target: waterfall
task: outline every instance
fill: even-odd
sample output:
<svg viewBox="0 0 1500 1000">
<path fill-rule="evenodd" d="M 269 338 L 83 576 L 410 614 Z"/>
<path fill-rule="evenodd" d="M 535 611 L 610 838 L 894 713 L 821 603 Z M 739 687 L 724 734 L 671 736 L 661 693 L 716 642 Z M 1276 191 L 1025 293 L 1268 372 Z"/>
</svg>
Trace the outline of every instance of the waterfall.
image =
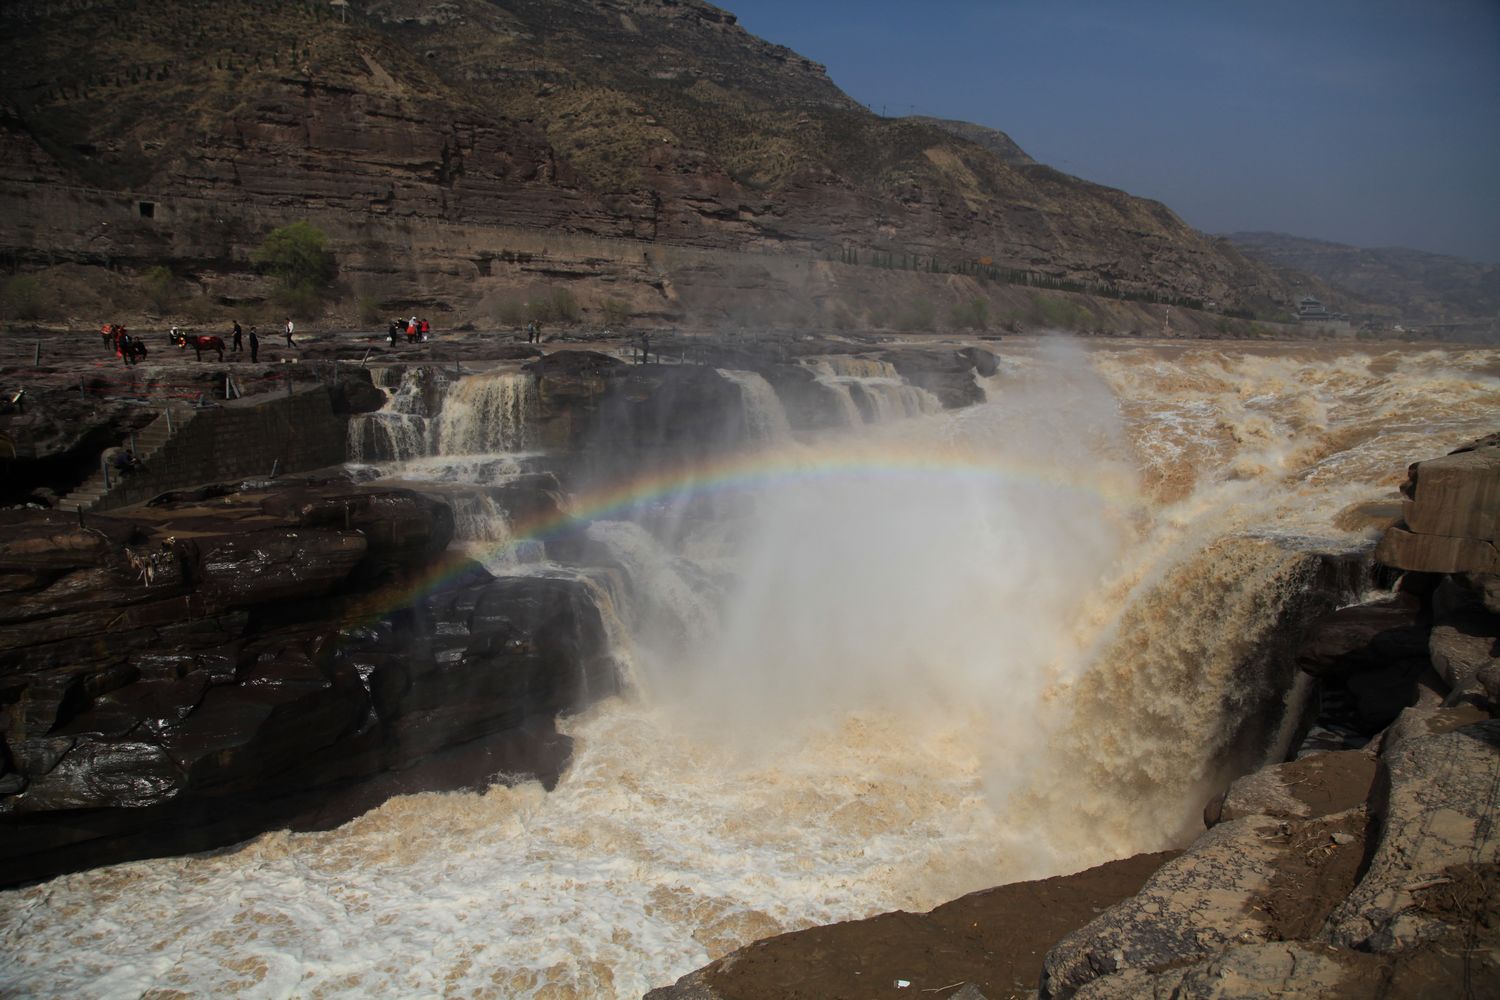
<svg viewBox="0 0 1500 1000">
<path fill-rule="evenodd" d="M 975 888 L 1078 870 L 1109 858 L 1170 846 L 1216 784 L 1220 762 L 1285 742 L 1270 654 L 1315 573 L 1307 537 L 1330 549 L 1369 542 L 1337 525 L 1349 505 L 1393 494 L 1407 463 L 1491 430 L 1500 399 L 1494 352 L 1271 345 L 1162 346 L 1098 340 L 1072 351 L 1048 341 L 1018 344 L 985 405 L 867 426 L 851 393 L 895 374 L 874 362 L 814 364 L 815 375 L 850 401 L 852 431 L 777 446 L 776 458 L 733 484 L 755 502 L 726 506 L 722 536 L 662 540 L 648 519 L 591 524 L 581 566 L 507 562 L 500 527 L 474 545 L 498 571 L 576 575 L 594 582 L 617 655 L 631 658 L 634 691 L 559 720 L 574 757 L 553 793 L 531 782 L 466 793 L 401 795 L 334 831 L 268 833 L 236 848 L 86 871 L 0 896 L 0 993 L 58 994 L 462 995 L 636 997 L 759 937 L 897 908 L 920 912 Z M 402 474 L 438 480 L 487 482 L 512 455 L 410 461 Z"/>
<path fill-rule="evenodd" d="M 837 356 L 815 360 L 809 365 L 817 381 L 836 394 L 849 427 L 940 412 L 943 406 L 936 396 L 927 390 L 909 384 L 889 362 L 858 357 Z"/>
<path fill-rule="evenodd" d="M 745 371 L 718 369 L 720 375 L 740 387 L 747 429 L 751 438 L 759 442 L 786 441 L 790 436 L 790 428 L 784 408 L 774 389 L 766 379 L 757 373 Z"/>
<path fill-rule="evenodd" d="M 717 632 L 720 615 L 710 597 L 713 588 L 702 572 L 690 562 L 670 553 L 650 534 L 637 524 L 623 521 L 597 521 L 588 526 L 588 537 L 603 547 L 628 577 L 629 585 L 619 603 L 621 614 L 641 642 L 661 650 L 676 651 L 700 642 Z"/>
<path fill-rule="evenodd" d="M 482 454 L 525 450 L 531 442 L 532 426 L 538 401 L 534 379 L 528 374 L 516 372 L 490 373 L 463 377 L 451 386 L 444 401 L 436 435 L 437 452 L 444 455 Z"/>
<path fill-rule="evenodd" d="M 371 369 L 372 383 L 386 394 L 387 401 L 380 410 L 351 416 L 348 425 L 348 460 L 352 462 L 405 462 L 429 454 L 431 450 L 431 432 L 424 394 L 424 384 L 428 376 L 425 370 L 419 367 L 405 368 L 377 367 Z"/>
</svg>

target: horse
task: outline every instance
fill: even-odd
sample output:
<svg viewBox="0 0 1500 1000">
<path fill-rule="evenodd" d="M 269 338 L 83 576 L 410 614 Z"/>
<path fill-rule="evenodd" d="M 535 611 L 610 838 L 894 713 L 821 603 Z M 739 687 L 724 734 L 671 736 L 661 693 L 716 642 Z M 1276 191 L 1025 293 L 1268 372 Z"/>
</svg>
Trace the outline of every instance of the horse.
<svg viewBox="0 0 1500 1000">
<path fill-rule="evenodd" d="M 121 337 L 118 345 L 117 352 L 127 365 L 139 363 L 145 359 L 148 353 L 147 345 L 142 341 L 126 335 Z"/>
<path fill-rule="evenodd" d="M 214 335 L 198 335 L 178 333 L 176 343 L 179 348 L 185 348 L 189 346 L 194 348 L 197 360 L 201 361 L 203 351 L 208 350 L 217 352 L 219 362 L 223 362 L 224 358 L 225 344 L 221 337 Z"/>
</svg>

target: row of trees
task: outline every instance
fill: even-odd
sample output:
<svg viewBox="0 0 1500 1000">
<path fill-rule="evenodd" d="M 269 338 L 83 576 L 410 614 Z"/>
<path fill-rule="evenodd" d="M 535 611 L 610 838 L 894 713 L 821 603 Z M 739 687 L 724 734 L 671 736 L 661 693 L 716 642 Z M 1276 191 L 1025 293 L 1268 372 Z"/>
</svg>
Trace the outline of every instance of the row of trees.
<svg viewBox="0 0 1500 1000">
<path fill-rule="evenodd" d="M 1205 305 L 1201 299 L 1158 292 L 1123 289 L 1107 282 L 1082 282 L 1059 278 L 1033 271 L 998 266 L 990 257 L 945 259 L 933 254 L 921 254 L 909 252 L 844 246 L 838 252 L 838 260 L 847 264 L 944 274 L 960 274 L 984 281 L 1052 290 L 1081 293 L 1103 298 L 1154 303 L 1203 310 Z M 1254 318 L 1248 310 L 1228 310 L 1223 314 L 1241 318 Z"/>
</svg>

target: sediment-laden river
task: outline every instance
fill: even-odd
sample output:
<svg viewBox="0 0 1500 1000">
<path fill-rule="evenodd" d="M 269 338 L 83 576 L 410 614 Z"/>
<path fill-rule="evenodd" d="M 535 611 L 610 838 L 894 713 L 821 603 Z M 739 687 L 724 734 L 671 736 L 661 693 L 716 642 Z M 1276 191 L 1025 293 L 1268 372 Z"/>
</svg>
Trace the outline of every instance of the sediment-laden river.
<svg viewBox="0 0 1500 1000">
<path fill-rule="evenodd" d="M 1252 666 L 1316 571 L 1314 553 L 1357 549 L 1372 537 L 1353 505 L 1394 495 L 1407 465 L 1492 430 L 1500 404 L 1500 352 L 1485 350 L 1007 340 L 985 404 L 949 412 L 887 372 L 826 368 L 818 377 L 880 403 L 850 410 L 848 429 L 795 438 L 762 379 L 737 372 L 758 446 L 673 475 L 596 483 L 570 500 L 613 569 L 594 575 L 631 690 L 564 722 L 576 742 L 573 764 L 551 794 L 534 784 L 397 798 L 332 832 L 266 835 L 232 849 L 82 872 L 0 895 L 0 992 L 8 996 L 358 996 L 635 997 L 759 936 L 890 909 L 922 909 L 979 887 L 1068 871 L 1181 842 L 1227 771 L 1287 748 L 1275 712 L 1260 732 L 1242 727 L 1245 705 L 1296 699 Z M 507 467 L 484 449 L 526 447 L 514 382 L 450 392 L 452 408 L 429 430 L 397 404 L 384 418 L 404 436 L 389 475 L 454 480 Z M 497 573 L 569 573 L 479 506 L 464 511 L 466 544 Z"/>
</svg>

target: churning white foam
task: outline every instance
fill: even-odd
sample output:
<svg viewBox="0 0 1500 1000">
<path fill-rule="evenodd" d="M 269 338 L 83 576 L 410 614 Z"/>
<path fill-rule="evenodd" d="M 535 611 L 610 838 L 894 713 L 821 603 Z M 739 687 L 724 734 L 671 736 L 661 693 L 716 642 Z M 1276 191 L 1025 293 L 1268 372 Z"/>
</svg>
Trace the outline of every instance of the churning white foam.
<svg viewBox="0 0 1500 1000">
<path fill-rule="evenodd" d="M 1351 542 L 1332 522 L 1345 503 L 1390 494 L 1407 464 L 1488 430 L 1500 399 L 1493 352 L 1370 353 L 1344 349 L 1102 344 L 1081 348 L 1012 343 L 987 405 L 875 426 L 807 448 L 843 449 L 841 473 L 769 479 L 744 506 L 733 575 L 633 523 L 596 524 L 589 532 L 631 582 L 608 603 L 635 691 L 563 723 L 577 741 L 572 767 L 552 794 L 534 785 L 398 798 L 333 832 L 265 835 L 233 851 L 115 866 L 0 895 L 0 990 L 27 995 L 138 996 L 150 990 L 260 997 L 399 995 L 634 997 L 750 940 L 782 930 L 899 907 L 918 910 L 979 886 L 1062 871 L 1170 843 L 1197 809 L 1242 679 L 1240 661 L 1305 583 L 1307 556 L 1277 540 L 1310 535 Z M 934 456 L 923 474 L 880 458 L 916 452 Z"/>
</svg>

